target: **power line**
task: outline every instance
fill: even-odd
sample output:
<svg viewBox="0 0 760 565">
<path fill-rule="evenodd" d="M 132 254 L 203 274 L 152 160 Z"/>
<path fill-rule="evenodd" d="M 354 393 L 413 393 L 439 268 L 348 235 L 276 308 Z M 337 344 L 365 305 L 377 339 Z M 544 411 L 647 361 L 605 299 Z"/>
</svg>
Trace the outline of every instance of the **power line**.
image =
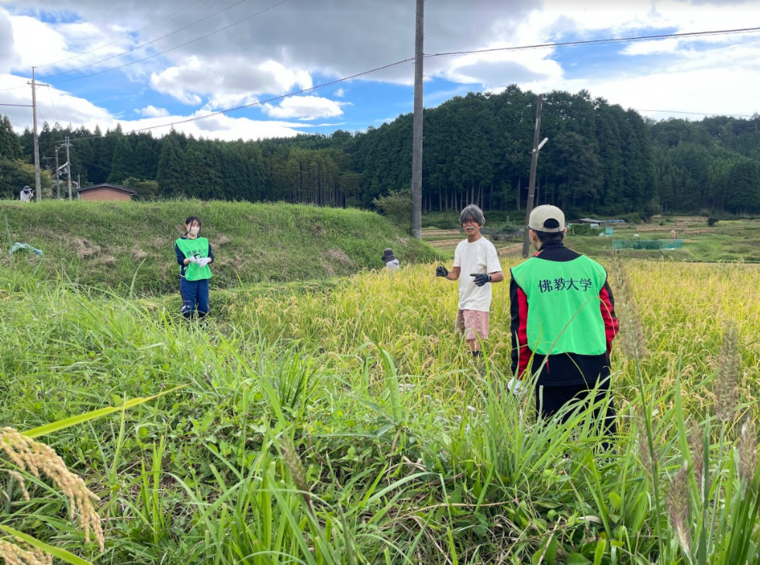
<svg viewBox="0 0 760 565">
<path fill-rule="evenodd" d="M 414 60 L 414 57 L 409 58 L 339 79 L 324 83 L 311 87 L 291 92 L 259 101 L 209 113 L 203 115 L 158 125 L 135 129 L 125 133 L 125 135 L 166 127 L 187 123 L 251 107 L 259 106 L 267 103 L 279 100 L 296 95 L 315 91 L 363 76 L 369 74 L 384 70 L 404 64 Z M 76 138 L 72 141 L 79 141 L 89 139 L 95 139 L 107 137 L 104 135 L 100 136 L 92 136 Z M 53 143 L 49 141 L 41 143 Z"/>
<path fill-rule="evenodd" d="M 19 107 L 32 107 L 32 105 L 30 104 L 16 104 L 4 103 L 0 103 L 0 106 Z"/>
<path fill-rule="evenodd" d="M 476 50 L 444 52 L 429 54 L 425 56 L 427 58 L 496 52 L 524 50 L 543 48 L 571 46 L 603 44 L 618 43 L 676 38 L 698 37 L 747 33 L 755 33 L 760 32 L 760 27 L 753 27 L 747 28 L 721 30 L 666 34 L 617 38 L 562 42 L 506 47 L 484 49 Z"/>
<path fill-rule="evenodd" d="M 188 45 L 230 28 L 251 19 L 256 16 L 260 15 L 288 1 L 289 0 L 281 0 L 281 1 L 232 24 L 226 26 L 187 42 L 158 53 L 115 67 L 107 69 L 86 75 L 58 81 L 51 82 L 51 84 L 59 84 L 82 79 L 119 69 L 141 62 L 148 60 Z"/>
<path fill-rule="evenodd" d="M 729 30 L 720 30 L 674 34 L 660 34 L 660 35 L 572 42 L 565 42 L 469 51 L 447 52 L 426 55 L 427 58 L 494 51 L 535 49 L 549 47 L 609 43 L 616 43 L 643 40 L 660 39 L 675 37 L 687 37 L 754 32 L 760 31 L 760 27 Z M 393 67 L 413 61 L 415 57 L 410 57 L 396 62 L 308 88 L 295 91 L 256 102 L 213 112 L 199 116 L 143 128 L 136 129 L 127 133 L 134 133 L 178 125 L 257 106 L 289 97 L 314 91 Z M 288 1 L 282 1 L 264 10 L 266 11 Z M 210 33 L 206 37 L 230 27 L 230 25 Z M 182 45 L 171 49 L 182 48 Z M 253 14 L 250 18 L 259 14 Z M 91 136 L 96 138 L 101 136 Z"/>
<path fill-rule="evenodd" d="M 122 52 L 80 67 L 57 73 L 44 78 L 45 81 L 51 78 L 83 69 L 99 64 L 132 52 L 136 50 L 147 46 L 185 30 L 228 10 L 246 2 L 250 0 L 240 0 L 235 3 L 223 9 L 209 15 L 188 25 L 145 43 L 141 44 L 130 49 Z"/>
<path fill-rule="evenodd" d="M 130 133 L 145 131 L 187 123 L 243 109 L 262 105 L 270 102 L 279 100 L 296 95 L 315 91 L 366 75 L 407 63 L 414 60 L 414 56 L 400 61 L 355 74 L 350 76 L 296 91 L 273 97 L 253 103 L 246 104 L 235 107 L 217 111 L 195 117 L 169 123 L 137 129 L 131 131 Z"/>
<path fill-rule="evenodd" d="M 42 65 L 38 65 L 37 68 L 59 64 L 82 56 L 99 50 L 114 44 L 126 38 L 130 38 L 132 34 L 137 34 L 157 24 L 167 20 L 205 0 L 196 0 L 195 2 L 167 16 L 133 32 L 127 34 L 117 39 L 84 52 L 81 52 L 65 59 Z"/>
<path fill-rule="evenodd" d="M 760 27 L 738 29 L 666 34 L 620 38 L 612 38 L 581 41 L 549 43 L 477 50 L 444 52 L 424 55 L 426 58 L 505 51 L 511 51 L 570 46 L 617 43 L 685 37 L 711 36 L 744 33 L 754 33 L 760 31 Z M 60 81 L 54 81 L 53 85 L 85 78 L 129 66 L 169 52 L 185 46 L 215 34 L 254 17 L 286 2 L 287 0 L 282 1 L 262 11 L 251 15 L 244 19 L 188 42 L 159 53 L 116 67 L 82 76 Z M 0 89 L 0 92 L 20 89 L 25 87 L 12 87 L 5 89 Z"/>
</svg>

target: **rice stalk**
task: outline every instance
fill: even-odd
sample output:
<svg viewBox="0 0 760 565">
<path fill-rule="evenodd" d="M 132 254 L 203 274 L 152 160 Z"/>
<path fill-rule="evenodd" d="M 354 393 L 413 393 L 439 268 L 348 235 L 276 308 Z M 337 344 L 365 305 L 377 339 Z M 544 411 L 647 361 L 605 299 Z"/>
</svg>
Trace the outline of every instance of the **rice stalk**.
<svg viewBox="0 0 760 565">
<path fill-rule="evenodd" d="M 53 565 L 53 557 L 39 549 L 30 546 L 20 541 L 16 544 L 6 540 L 0 540 L 0 556 L 6 565 Z"/>
<path fill-rule="evenodd" d="M 39 478 L 43 475 L 47 476 L 69 500 L 69 516 L 73 521 L 77 510 L 79 514 L 79 524 L 85 533 L 85 537 L 88 543 L 92 534 L 98 542 L 101 552 L 105 549 L 105 541 L 100 518 L 92 502 L 99 502 L 99 498 L 87 488 L 82 478 L 71 472 L 57 453 L 47 445 L 35 441 L 21 434 L 15 429 L 7 427 L 0 429 L 0 447 L 9 459 L 20 469 L 26 471 Z"/>
</svg>

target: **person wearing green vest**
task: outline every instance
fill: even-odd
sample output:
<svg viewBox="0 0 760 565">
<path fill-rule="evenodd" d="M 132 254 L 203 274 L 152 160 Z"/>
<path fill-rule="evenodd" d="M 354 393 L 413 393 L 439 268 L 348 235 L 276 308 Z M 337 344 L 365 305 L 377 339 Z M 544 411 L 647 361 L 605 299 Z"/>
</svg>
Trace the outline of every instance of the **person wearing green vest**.
<svg viewBox="0 0 760 565">
<path fill-rule="evenodd" d="M 591 259 L 564 246 L 563 240 L 566 232 L 564 212 L 555 206 L 543 205 L 535 208 L 530 215 L 528 229 L 531 243 L 537 253 L 511 270 L 510 292 L 512 347 L 512 372 L 515 377 L 510 384 L 510 390 L 517 390 L 526 374 L 536 374 L 536 405 L 539 415 L 545 419 L 550 418 L 569 402 L 589 400 L 592 389 L 598 390 L 595 402 L 607 396 L 610 378 L 610 357 L 612 342 L 618 331 L 619 326 L 614 310 L 614 300 L 604 267 Z M 610 397 L 604 416 L 607 433 L 615 433 L 615 411 Z"/>
<path fill-rule="evenodd" d="M 195 216 L 190 216 L 185 220 L 186 234 L 175 241 L 175 250 L 177 261 L 180 266 L 180 292 L 182 299 L 182 306 L 181 313 L 187 319 L 192 319 L 196 311 L 199 318 L 205 317 L 209 311 L 209 280 L 212 275 L 209 266 L 214 260 L 211 246 L 206 238 L 199 237 L 201 226 L 201 220 Z"/>
</svg>

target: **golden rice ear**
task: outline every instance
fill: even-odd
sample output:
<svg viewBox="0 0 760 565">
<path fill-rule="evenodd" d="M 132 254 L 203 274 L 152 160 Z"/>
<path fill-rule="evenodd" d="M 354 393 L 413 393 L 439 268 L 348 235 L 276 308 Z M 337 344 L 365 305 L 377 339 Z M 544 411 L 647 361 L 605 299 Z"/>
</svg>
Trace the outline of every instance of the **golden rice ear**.
<svg viewBox="0 0 760 565">
<path fill-rule="evenodd" d="M 64 462 L 52 448 L 20 434 L 17 430 L 8 427 L 0 429 L 0 448 L 13 463 L 22 471 L 26 471 L 39 478 L 43 475 L 49 478 L 69 500 L 69 512 L 72 520 L 78 511 L 80 528 L 84 530 L 86 539 L 89 543 L 92 534 L 98 542 L 101 552 L 104 551 L 105 541 L 100 518 L 92 502 L 99 502 L 99 498 L 87 488 L 82 478 L 68 470 Z"/>
<path fill-rule="evenodd" d="M 629 358 L 641 361 L 649 355 L 642 323 L 638 314 L 635 299 L 632 292 L 630 280 L 622 261 L 617 253 L 613 253 L 612 268 L 615 286 L 615 306 L 620 324 L 620 338 L 624 351 Z"/>
<path fill-rule="evenodd" d="M 0 540 L 0 557 L 7 565 L 53 565 L 53 557 L 46 553 L 21 542 L 18 545 L 8 541 Z"/>
</svg>

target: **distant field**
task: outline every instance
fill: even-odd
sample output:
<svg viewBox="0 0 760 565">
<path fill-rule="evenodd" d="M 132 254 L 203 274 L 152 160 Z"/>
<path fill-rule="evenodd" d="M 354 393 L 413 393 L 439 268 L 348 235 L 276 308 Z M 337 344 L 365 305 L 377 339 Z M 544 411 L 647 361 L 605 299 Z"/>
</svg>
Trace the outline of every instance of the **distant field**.
<svg viewBox="0 0 760 565">
<path fill-rule="evenodd" d="M 679 238 L 683 238 L 683 248 L 678 250 L 620 250 L 620 256 L 627 258 L 658 259 L 698 262 L 736 262 L 755 263 L 760 262 L 760 220 L 727 220 L 718 222 L 713 228 L 708 228 L 704 219 L 700 221 L 692 217 L 684 224 L 667 223 L 664 227 L 655 223 L 649 224 L 627 225 L 623 227 L 614 227 L 614 237 L 600 237 L 596 235 L 568 235 L 565 240 L 566 245 L 591 256 L 600 257 L 610 256 L 612 249 L 611 239 L 634 239 L 634 234 L 638 233 L 640 239 L 670 239 L 670 231 L 675 229 Z M 456 244 L 455 240 L 447 238 L 452 244 L 440 247 L 436 237 L 429 240 L 445 258 L 451 261 Z M 497 248 L 512 246 L 514 242 L 494 242 Z M 463 234 L 459 239 L 464 239 Z"/>
</svg>

